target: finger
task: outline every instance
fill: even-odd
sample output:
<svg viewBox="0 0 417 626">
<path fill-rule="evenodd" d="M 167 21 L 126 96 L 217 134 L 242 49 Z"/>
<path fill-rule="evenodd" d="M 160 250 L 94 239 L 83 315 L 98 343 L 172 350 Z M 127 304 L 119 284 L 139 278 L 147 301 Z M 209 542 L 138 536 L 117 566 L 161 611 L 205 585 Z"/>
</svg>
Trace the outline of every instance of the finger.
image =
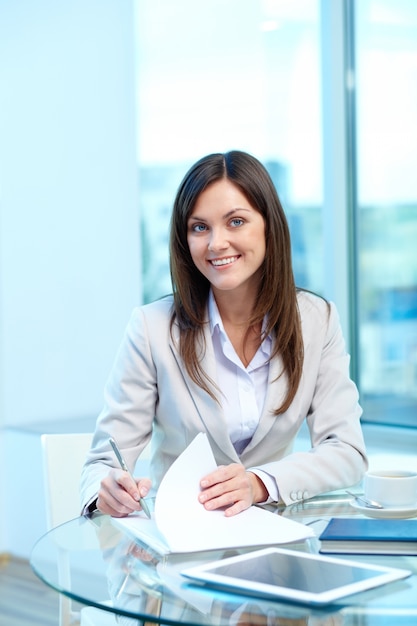
<svg viewBox="0 0 417 626">
<path fill-rule="evenodd" d="M 200 480 L 200 484 L 201 488 L 205 489 L 229 479 L 237 472 L 235 466 L 239 464 L 232 464 L 227 466 L 219 466 L 216 470 L 205 476 Z"/>
<path fill-rule="evenodd" d="M 105 514 L 107 514 L 116 517 L 121 517 L 126 516 L 138 509 L 138 505 L 134 500 L 130 499 L 134 507 L 123 504 L 116 498 L 111 494 L 107 492 L 100 491 L 97 500 L 97 506 L 98 510 Z"/>
<path fill-rule="evenodd" d="M 230 517 L 235 515 L 250 507 L 252 505 L 248 502 L 246 502 L 242 500 L 236 502 L 225 510 L 225 515 L 226 517 Z"/>
<path fill-rule="evenodd" d="M 230 467 L 225 474 L 231 475 L 231 478 L 206 489 L 199 494 L 199 500 L 207 510 L 213 510 L 222 508 L 228 511 L 227 516 L 234 515 L 251 506 L 253 502 L 253 492 L 251 476 L 242 466 L 236 463 L 234 467 Z"/>
<path fill-rule="evenodd" d="M 137 488 L 141 497 L 143 498 L 147 496 L 151 488 L 152 484 L 151 480 L 148 478 L 142 478 L 137 481 Z"/>
<path fill-rule="evenodd" d="M 131 480 L 127 473 L 121 470 L 112 470 L 101 482 L 99 492 L 99 497 L 101 506 L 100 511 L 111 514 L 110 511 L 116 511 L 123 515 L 126 515 L 135 510 L 140 510 L 140 505 L 138 504 L 139 494 L 136 483 L 133 491 L 137 494 L 137 499 L 130 494 L 127 490 L 128 488 L 132 489 Z"/>
<path fill-rule="evenodd" d="M 221 469 L 223 470 L 216 477 L 214 472 L 206 477 L 207 481 L 210 485 L 203 489 L 203 490 L 199 495 L 199 500 L 202 504 L 225 493 L 240 491 L 244 492 L 251 489 L 251 484 L 248 476 L 243 466 L 237 464 L 233 464 Z M 211 485 L 213 477 L 218 481 Z M 205 479 L 202 479 L 201 484 L 205 484 Z M 224 480 L 218 480 L 218 478 L 222 478 Z"/>
<path fill-rule="evenodd" d="M 128 472 L 122 471 L 117 474 L 116 480 L 118 484 L 122 487 L 124 491 L 128 493 L 133 500 L 138 501 L 140 497 L 140 492 L 139 494 L 138 486 L 134 479 L 132 478 Z"/>
<path fill-rule="evenodd" d="M 226 509 L 236 505 L 240 502 L 244 503 L 239 510 L 243 510 L 244 508 L 248 508 L 251 504 L 249 493 L 245 490 L 229 490 L 231 491 L 226 491 L 218 496 L 215 496 L 203 502 L 204 507 L 208 510 L 214 510 L 222 508 Z"/>
</svg>

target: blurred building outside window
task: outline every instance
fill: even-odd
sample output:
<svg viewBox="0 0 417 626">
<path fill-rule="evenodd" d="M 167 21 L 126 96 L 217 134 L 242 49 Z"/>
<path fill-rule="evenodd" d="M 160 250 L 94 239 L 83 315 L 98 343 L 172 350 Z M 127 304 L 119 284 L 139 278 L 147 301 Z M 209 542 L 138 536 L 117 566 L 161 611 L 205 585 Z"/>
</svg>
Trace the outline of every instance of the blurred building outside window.
<svg viewBox="0 0 417 626">
<path fill-rule="evenodd" d="M 189 166 L 206 153 L 240 149 L 251 152 L 266 165 L 278 189 L 290 224 L 296 284 L 330 297 L 331 289 L 327 282 L 324 234 L 328 238 L 323 209 L 323 135 L 322 96 L 320 12 L 323 4 L 318 0 L 213 0 L 204 4 L 183 0 L 171 4 L 168 0 L 136 0 L 137 82 L 137 149 L 144 297 L 145 303 L 171 291 L 168 260 L 168 234 L 170 214 L 176 189 Z M 358 275 L 350 297 L 355 299 L 359 313 L 355 340 L 351 344 L 359 346 L 357 379 L 364 408 L 364 420 L 417 426 L 417 175 L 417 4 L 410 0 L 363 0 L 351 3 L 355 18 L 356 96 L 357 256 Z"/>
</svg>

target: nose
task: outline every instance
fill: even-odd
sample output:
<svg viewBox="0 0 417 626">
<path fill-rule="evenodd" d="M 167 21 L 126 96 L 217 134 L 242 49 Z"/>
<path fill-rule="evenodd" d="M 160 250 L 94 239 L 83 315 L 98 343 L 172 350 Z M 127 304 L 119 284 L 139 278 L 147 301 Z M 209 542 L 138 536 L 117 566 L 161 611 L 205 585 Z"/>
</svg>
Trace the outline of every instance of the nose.
<svg viewBox="0 0 417 626">
<path fill-rule="evenodd" d="M 229 247 L 229 243 L 224 229 L 221 228 L 211 229 L 210 236 L 208 247 L 209 251 L 216 252 L 227 249 Z"/>
</svg>

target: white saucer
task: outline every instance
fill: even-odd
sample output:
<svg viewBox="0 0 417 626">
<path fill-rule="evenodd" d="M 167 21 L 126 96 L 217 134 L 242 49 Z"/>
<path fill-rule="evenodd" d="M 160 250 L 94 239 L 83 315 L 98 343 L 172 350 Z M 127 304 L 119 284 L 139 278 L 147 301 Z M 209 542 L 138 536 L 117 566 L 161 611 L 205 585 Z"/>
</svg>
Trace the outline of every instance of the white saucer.
<svg viewBox="0 0 417 626">
<path fill-rule="evenodd" d="M 375 518 L 396 519 L 416 517 L 417 515 L 417 503 L 412 507 L 406 507 L 375 509 L 359 505 L 353 498 L 350 502 L 351 506 L 361 512 L 366 516 Z"/>
</svg>

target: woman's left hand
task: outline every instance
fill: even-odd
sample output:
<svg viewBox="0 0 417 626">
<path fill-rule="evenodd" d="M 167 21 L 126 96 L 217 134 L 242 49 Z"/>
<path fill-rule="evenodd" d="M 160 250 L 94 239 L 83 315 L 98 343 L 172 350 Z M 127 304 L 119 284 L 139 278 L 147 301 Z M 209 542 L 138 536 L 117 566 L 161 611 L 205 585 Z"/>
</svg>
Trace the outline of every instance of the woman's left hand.
<svg viewBox="0 0 417 626">
<path fill-rule="evenodd" d="M 213 472 L 202 478 L 200 482 L 200 486 L 202 490 L 199 496 L 199 500 L 207 510 L 213 510 L 221 508 L 225 508 L 225 516 L 232 516 L 250 507 L 253 503 L 260 502 L 264 502 L 268 497 L 267 491 L 263 483 L 258 476 L 251 472 L 246 471 L 243 465 L 236 463 L 225 466 L 220 466 Z"/>
</svg>

